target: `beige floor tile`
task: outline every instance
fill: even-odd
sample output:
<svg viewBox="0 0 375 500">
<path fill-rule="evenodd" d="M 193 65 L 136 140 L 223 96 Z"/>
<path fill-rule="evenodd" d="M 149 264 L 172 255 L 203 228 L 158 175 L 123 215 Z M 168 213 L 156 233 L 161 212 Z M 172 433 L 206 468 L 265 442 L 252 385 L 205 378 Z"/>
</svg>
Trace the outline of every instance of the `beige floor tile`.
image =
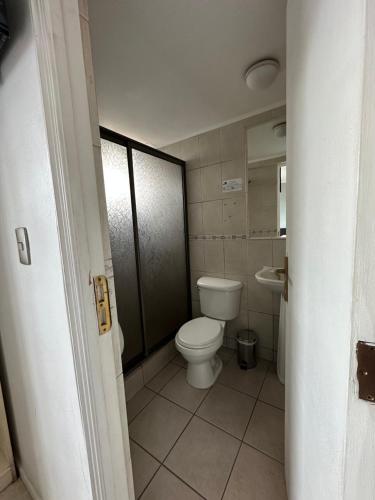
<svg viewBox="0 0 375 500">
<path fill-rule="evenodd" d="M 167 458 L 165 465 L 180 477 L 195 490 L 207 499 L 212 500 L 220 499 L 223 492 L 241 442 L 226 433 L 196 417 L 194 417 L 176 444 Z"/>
<path fill-rule="evenodd" d="M 156 396 L 138 415 L 129 426 L 130 437 L 144 448 L 158 460 L 163 461 L 170 450 L 185 427 L 191 417 L 190 413 L 163 398 Z"/>
<path fill-rule="evenodd" d="M 141 499 L 144 500 L 198 500 L 202 498 L 184 483 L 164 467 L 161 467 L 147 488 Z"/>
<path fill-rule="evenodd" d="M 11 485 L 5 490 L 1 493 L 0 494 L 0 499 L 3 500 L 32 500 L 31 496 L 30 496 L 21 480 L 18 480 Z"/>
<path fill-rule="evenodd" d="M 160 465 L 161 464 L 157 461 L 134 442 L 130 441 L 131 458 L 132 462 L 133 476 L 134 483 L 135 493 L 136 498 L 139 498 L 153 476 L 156 472 Z"/>
<path fill-rule="evenodd" d="M 177 353 L 175 357 L 173 358 L 172 363 L 174 363 L 182 367 L 186 368 L 187 364 L 186 360 L 184 359 L 180 353 Z"/>
<path fill-rule="evenodd" d="M 149 389 L 144 387 L 139 391 L 128 401 L 126 405 L 127 409 L 128 421 L 131 422 L 140 411 L 155 397 L 155 393 Z"/>
<path fill-rule="evenodd" d="M 287 500 L 283 468 L 282 464 L 268 457 L 262 453 L 244 444 L 242 445 L 226 489 L 223 499 L 228 500 Z"/>
<path fill-rule="evenodd" d="M 284 411 L 264 403 L 258 401 L 247 430 L 244 439 L 245 442 L 281 462 L 284 462 L 284 422 L 285 416 Z"/>
<path fill-rule="evenodd" d="M 146 384 L 148 388 L 149 388 L 158 393 L 167 383 L 181 368 L 177 365 L 173 363 L 170 363 L 162 369 L 159 373 Z"/>
<path fill-rule="evenodd" d="M 218 382 L 226 386 L 245 393 L 254 397 L 258 397 L 261 388 L 267 372 L 268 363 L 263 360 L 259 360 L 256 368 L 245 370 L 240 369 L 237 363 L 237 359 L 233 358 L 223 369 L 221 374 L 219 377 Z"/>
<path fill-rule="evenodd" d="M 248 423 L 256 401 L 255 399 L 251 397 L 227 387 L 217 384 L 210 391 L 208 395 L 199 409 L 197 415 L 214 424 L 238 438 L 242 439 L 245 433 L 246 427 Z"/>
<path fill-rule="evenodd" d="M 259 397 L 261 401 L 268 403 L 281 409 L 285 409 L 285 388 L 279 381 L 276 372 L 274 368 L 272 368 L 267 375 Z"/>
<path fill-rule="evenodd" d="M 181 370 L 173 377 L 163 389 L 160 394 L 177 404 L 194 413 L 209 390 L 205 389 L 197 389 L 189 385 L 186 380 L 186 370 Z"/>
</svg>

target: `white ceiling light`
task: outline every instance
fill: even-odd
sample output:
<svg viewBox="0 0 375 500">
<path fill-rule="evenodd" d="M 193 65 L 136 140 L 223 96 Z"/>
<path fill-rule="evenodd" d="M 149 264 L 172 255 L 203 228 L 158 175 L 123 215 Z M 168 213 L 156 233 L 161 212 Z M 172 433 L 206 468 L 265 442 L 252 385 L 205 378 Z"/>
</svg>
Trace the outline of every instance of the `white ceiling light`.
<svg viewBox="0 0 375 500">
<path fill-rule="evenodd" d="M 261 90 L 265 89 L 270 86 L 275 79 L 279 72 L 280 67 L 279 62 L 275 59 L 265 59 L 257 62 L 251 66 L 247 71 L 245 75 L 245 80 L 248 87 L 252 90 Z"/>
</svg>

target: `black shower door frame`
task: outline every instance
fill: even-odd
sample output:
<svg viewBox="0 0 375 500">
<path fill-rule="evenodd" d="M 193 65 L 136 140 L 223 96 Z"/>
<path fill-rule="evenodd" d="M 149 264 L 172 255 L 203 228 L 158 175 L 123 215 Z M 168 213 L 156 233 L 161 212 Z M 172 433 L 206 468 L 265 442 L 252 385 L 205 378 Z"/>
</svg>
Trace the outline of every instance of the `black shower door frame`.
<svg viewBox="0 0 375 500">
<path fill-rule="evenodd" d="M 146 335 L 146 324 L 144 300 L 142 296 L 141 265 L 141 260 L 138 236 L 138 228 L 133 165 L 133 158 L 132 151 L 136 150 L 175 164 L 181 168 L 182 185 L 185 245 L 186 273 L 187 295 L 187 303 L 188 319 L 192 319 L 192 302 L 189 252 L 189 238 L 187 208 L 186 183 L 186 163 L 180 159 L 118 133 L 104 127 L 100 127 L 100 138 L 121 145 L 127 149 L 128 165 L 133 223 L 133 229 L 137 270 L 137 279 L 141 312 L 141 319 L 143 339 L 143 352 L 135 357 L 124 365 L 124 371 L 127 372 L 144 359 L 174 338 L 176 331 L 168 335 L 151 349 L 147 346 Z M 116 285 L 116 276 L 115 278 L 115 287 Z"/>
</svg>

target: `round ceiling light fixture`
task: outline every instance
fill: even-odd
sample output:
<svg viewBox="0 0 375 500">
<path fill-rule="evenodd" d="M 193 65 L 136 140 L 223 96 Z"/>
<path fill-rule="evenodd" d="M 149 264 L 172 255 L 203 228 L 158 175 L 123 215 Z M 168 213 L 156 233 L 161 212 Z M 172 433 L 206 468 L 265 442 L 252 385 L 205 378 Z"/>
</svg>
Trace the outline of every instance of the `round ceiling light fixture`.
<svg viewBox="0 0 375 500">
<path fill-rule="evenodd" d="M 276 78 L 278 74 L 280 69 L 280 65 L 277 59 L 264 59 L 257 62 L 250 66 L 245 75 L 245 80 L 248 87 L 252 90 L 262 90 L 268 88 L 273 82 Z"/>
</svg>

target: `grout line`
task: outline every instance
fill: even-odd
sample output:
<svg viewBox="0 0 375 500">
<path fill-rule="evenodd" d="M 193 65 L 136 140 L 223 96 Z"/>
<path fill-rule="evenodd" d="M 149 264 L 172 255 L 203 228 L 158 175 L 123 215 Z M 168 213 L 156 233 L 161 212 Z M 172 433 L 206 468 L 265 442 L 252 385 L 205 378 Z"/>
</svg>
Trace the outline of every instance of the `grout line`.
<svg viewBox="0 0 375 500">
<path fill-rule="evenodd" d="M 181 370 L 183 368 L 179 367 L 180 369 L 169 378 L 168 379 L 162 386 L 158 391 L 155 390 L 146 385 L 147 388 L 158 394 L 164 389 L 166 385 L 174 379 Z M 180 366 L 171 362 L 168 363 L 163 369 L 167 368 L 170 365 L 168 364 L 172 364 L 175 366 Z M 156 374 L 154 378 L 156 378 L 161 372 L 161 371 Z M 150 382 L 154 379 L 152 379 L 148 382 Z"/>
<path fill-rule="evenodd" d="M 162 394 L 158 394 L 159 397 L 173 404 L 184 411 L 189 413 L 193 416 L 194 416 L 194 412 L 191 412 L 193 411 L 187 409 L 180 404 L 174 401 L 173 401 L 166 396 Z"/>
<path fill-rule="evenodd" d="M 137 441 L 133 438 L 129 438 L 130 441 L 132 441 L 138 446 L 145 452 L 149 455 L 161 465 L 162 463 L 159 458 L 155 457 L 150 451 L 145 448 Z"/>
<path fill-rule="evenodd" d="M 284 462 L 281 461 L 274 457 L 270 455 L 264 451 L 244 441 L 243 440 L 242 444 L 247 446 L 253 449 L 262 454 L 268 458 L 274 461 L 283 466 L 284 466 Z"/>
<path fill-rule="evenodd" d="M 188 421 L 182 430 L 179 434 L 177 438 L 174 442 L 166 456 L 162 463 L 163 463 L 164 466 L 167 459 L 177 443 L 180 438 L 190 423 L 194 416 L 192 413 Z"/>
<path fill-rule="evenodd" d="M 163 467 L 175 477 L 180 481 L 185 484 L 188 488 L 195 492 L 199 497 L 206 500 L 206 497 L 203 497 L 201 493 L 200 493 L 183 479 L 179 476 L 165 464 L 164 463 L 160 466 Z M 162 500 L 161 498 L 160 500 Z"/>
<path fill-rule="evenodd" d="M 195 417 L 201 420 L 210 425 L 223 432 L 234 439 L 240 442 L 241 443 L 242 441 L 240 437 L 235 436 L 228 431 L 220 427 L 216 424 L 212 422 L 197 414 L 196 413 Z"/>
<path fill-rule="evenodd" d="M 154 400 L 157 395 L 157 393 L 151 389 L 150 390 L 147 386 L 147 389 L 154 393 L 153 394 L 152 398 L 146 403 L 146 405 L 141 408 L 132 418 L 133 419 L 128 419 L 128 427 L 132 421 L 133 422 L 138 415 Z M 139 390 L 138 392 L 140 392 Z"/>
<path fill-rule="evenodd" d="M 144 494 L 150 484 L 160 469 L 161 469 L 162 465 L 160 462 L 159 465 L 155 472 L 152 475 L 150 479 L 147 483 L 146 485 L 138 497 L 135 497 L 139 500 L 141 499 L 141 498 Z"/>
<path fill-rule="evenodd" d="M 221 498 L 223 499 L 224 496 L 234 469 L 238 456 L 242 447 L 244 443 L 244 438 L 246 434 L 249 425 L 253 416 L 259 397 L 268 374 L 269 366 L 268 366 L 265 372 L 265 373 L 257 398 L 254 398 L 255 402 L 250 416 L 247 424 L 245 428 L 245 431 L 241 440 L 241 444 L 240 445 L 234 461 L 224 489 L 223 493 Z"/>
<path fill-rule="evenodd" d="M 239 442 L 239 447 L 233 462 L 221 499 L 224 497 L 226 491 L 241 449 L 243 445 L 248 446 L 284 467 L 284 463 L 269 455 L 265 452 L 245 442 L 244 439 L 254 414 L 258 401 L 270 406 L 281 411 L 285 411 L 269 403 L 263 401 L 259 398 L 268 375 L 271 371 L 272 366 L 272 362 L 264 360 L 266 364 L 264 376 L 257 396 L 255 397 L 231 387 L 216 381 L 214 385 L 207 391 L 202 400 L 198 405 L 194 412 L 188 410 L 179 404 L 165 396 L 160 394 L 163 389 L 183 368 L 179 365 L 175 363 L 180 368 L 173 377 L 166 382 L 159 392 L 157 392 L 147 386 L 147 389 L 154 393 L 153 398 L 133 417 L 132 421 L 158 396 L 191 414 L 186 424 L 174 442 L 166 456 L 162 462 L 148 451 L 133 438 L 129 438 L 140 447 L 143 451 L 147 453 L 160 464 L 142 492 L 139 498 L 141 498 L 159 470 L 164 467 L 173 475 L 202 498 L 205 498 L 183 479 L 171 470 L 165 463 L 174 448 L 187 428 L 195 417 L 201 420 L 223 432 Z M 199 410 L 216 384 L 223 386 L 241 394 L 245 395 L 255 401 L 243 435 L 241 439 L 202 417 L 197 414 Z M 231 362 L 234 358 L 234 353 L 227 361 L 225 365 L 223 361 L 223 368 Z M 169 363 L 173 363 L 172 359 Z"/>
</svg>

